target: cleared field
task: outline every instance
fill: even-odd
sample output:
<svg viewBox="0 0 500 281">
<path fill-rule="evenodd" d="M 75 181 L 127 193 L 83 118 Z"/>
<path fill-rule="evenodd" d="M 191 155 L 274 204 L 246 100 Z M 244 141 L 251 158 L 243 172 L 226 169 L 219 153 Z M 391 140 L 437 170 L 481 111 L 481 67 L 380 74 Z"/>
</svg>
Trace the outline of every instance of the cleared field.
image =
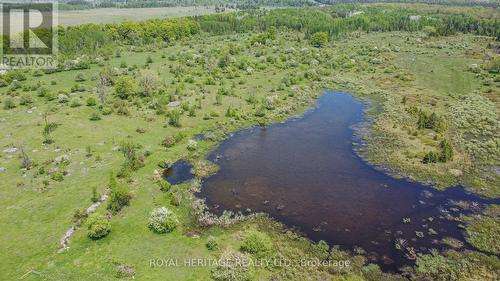
<svg viewBox="0 0 500 281">
<path fill-rule="evenodd" d="M 93 23 L 97 24 L 104 23 L 115 23 L 125 21 L 138 21 L 157 18 L 166 18 L 203 15 L 215 13 L 215 7 L 211 6 L 197 6 L 195 7 L 171 7 L 149 8 L 105 8 L 82 10 L 64 10 L 58 11 L 57 21 L 58 25 L 71 26 L 89 23 Z M 13 32 L 22 32 L 22 17 L 21 13 L 11 13 L 11 27 Z M 36 13 L 32 15 L 32 21 L 37 22 L 41 21 L 41 15 Z M 2 28 L 3 24 L 0 20 L 0 28 Z M 227 12 L 232 11 L 231 9 L 226 9 Z"/>
<path fill-rule="evenodd" d="M 155 18 L 190 16 L 202 15 L 215 13 L 215 7 L 163 7 L 161 8 L 136 8 L 132 9 L 110 8 L 104 8 L 88 10 L 64 11 L 59 11 L 59 24 L 64 25 L 77 25 L 85 23 L 113 23 L 128 20 L 133 21 L 137 21 Z"/>
</svg>

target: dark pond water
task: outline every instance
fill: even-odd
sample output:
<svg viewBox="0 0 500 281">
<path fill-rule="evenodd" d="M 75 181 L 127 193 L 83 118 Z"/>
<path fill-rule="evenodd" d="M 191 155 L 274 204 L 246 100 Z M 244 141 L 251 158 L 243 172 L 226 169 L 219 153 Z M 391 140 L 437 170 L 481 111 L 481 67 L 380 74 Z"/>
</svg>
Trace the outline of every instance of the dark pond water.
<svg viewBox="0 0 500 281">
<path fill-rule="evenodd" d="M 189 162 L 182 160 L 178 160 L 180 161 L 175 162 L 170 168 L 165 170 L 162 176 L 166 180 L 171 184 L 173 185 L 182 183 L 193 178 L 193 176 L 191 172 L 192 166 Z"/>
<path fill-rule="evenodd" d="M 371 260 L 387 270 L 397 270 L 401 265 L 411 264 L 412 248 L 417 252 L 429 252 L 430 248 L 443 249 L 444 245 L 438 242 L 445 237 L 451 237 L 464 241 L 463 234 L 454 218 L 464 211 L 449 203 L 449 199 L 477 202 L 479 207 L 488 201 L 466 193 L 462 188 L 453 188 L 440 192 L 420 184 L 393 178 L 367 164 L 357 156 L 353 149 L 353 126 L 363 120 L 364 105 L 348 94 L 338 93 L 326 93 L 319 100 L 317 106 L 302 117 L 264 128 L 252 128 L 237 132 L 210 154 L 209 159 L 221 166 L 219 172 L 205 180 L 200 196 L 206 198 L 208 206 L 217 213 L 227 210 L 246 212 L 247 208 L 253 211 L 263 212 L 304 233 L 313 240 L 325 240 L 331 245 L 340 245 L 343 249 L 363 248 Z M 410 222 L 403 223 L 403 218 L 409 218 Z M 395 244 L 400 244 L 402 249 L 396 249 Z M 464 247 L 472 247 L 466 243 Z"/>
</svg>

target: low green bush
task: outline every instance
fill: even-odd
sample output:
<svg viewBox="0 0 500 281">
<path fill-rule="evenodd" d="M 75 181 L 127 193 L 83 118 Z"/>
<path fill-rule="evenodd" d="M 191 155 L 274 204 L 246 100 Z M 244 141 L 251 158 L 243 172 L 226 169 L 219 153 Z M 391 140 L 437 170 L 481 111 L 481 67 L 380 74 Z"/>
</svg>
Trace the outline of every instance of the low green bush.
<svg viewBox="0 0 500 281">
<path fill-rule="evenodd" d="M 252 254 L 261 257 L 266 256 L 272 249 L 272 243 L 270 238 L 266 234 L 256 231 L 249 231 L 246 235 L 244 239 L 240 249 L 244 252 Z"/>
<path fill-rule="evenodd" d="M 88 229 L 87 234 L 89 238 L 96 240 L 104 237 L 109 234 L 111 230 L 111 226 L 109 220 L 107 219 L 102 215 L 95 213 L 97 214 L 94 214 L 90 215 L 86 222 L 87 228 Z"/>
</svg>

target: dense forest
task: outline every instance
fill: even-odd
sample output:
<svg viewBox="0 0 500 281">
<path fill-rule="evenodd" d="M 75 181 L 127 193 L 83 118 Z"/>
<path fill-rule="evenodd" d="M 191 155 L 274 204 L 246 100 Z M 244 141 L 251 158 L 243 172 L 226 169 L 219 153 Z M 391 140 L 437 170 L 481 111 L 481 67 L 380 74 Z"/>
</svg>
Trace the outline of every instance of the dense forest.
<svg viewBox="0 0 500 281">
<path fill-rule="evenodd" d="M 499 2 L 495 0 L 317 0 L 316 2 L 324 4 L 350 3 L 423 3 L 427 4 L 448 5 L 478 6 L 497 7 Z"/>
</svg>

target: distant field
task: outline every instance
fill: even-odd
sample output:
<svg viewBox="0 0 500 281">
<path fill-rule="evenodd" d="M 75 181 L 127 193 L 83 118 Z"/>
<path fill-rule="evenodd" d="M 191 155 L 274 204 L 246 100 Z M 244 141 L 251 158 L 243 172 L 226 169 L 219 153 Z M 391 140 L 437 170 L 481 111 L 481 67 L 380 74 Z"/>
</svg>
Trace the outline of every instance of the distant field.
<svg viewBox="0 0 500 281">
<path fill-rule="evenodd" d="M 65 11 L 59 11 L 59 24 L 64 25 L 77 25 L 85 23 L 109 23 L 118 22 L 126 20 L 135 21 L 156 18 L 189 16 L 210 14 L 215 12 L 215 7 L 162 7 L 160 8 L 136 8 L 132 9 L 114 8 L 105 8 L 85 10 Z"/>
<path fill-rule="evenodd" d="M 132 21 L 138 21 L 156 18 L 191 16 L 202 15 L 215 13 L 215 7 L 209 6 L 200 6 L 198 7 L 171 7 L 149 8 L 105 8 L 82 10 L 62 10 L 58 12 L 58 24 L 66 26 L 77 25 L 88 23 L 114 23 L 127 20 Z M 18 32 L 22 31 L 21 27 L 22 27 L 21 21 L 16 21 L 17 19 L 21 19 L 21 17 L 15 17 L 12 26 L 14 27 L 13 31 Z M 38 17 L 35 15 L 34 18 L 36 22 Z M 2 27 L 2 23 L 0 21 L 0 28 Z M 230 9 L 226 9 L 226 11 L 231 11 Z"/>
</svg>

